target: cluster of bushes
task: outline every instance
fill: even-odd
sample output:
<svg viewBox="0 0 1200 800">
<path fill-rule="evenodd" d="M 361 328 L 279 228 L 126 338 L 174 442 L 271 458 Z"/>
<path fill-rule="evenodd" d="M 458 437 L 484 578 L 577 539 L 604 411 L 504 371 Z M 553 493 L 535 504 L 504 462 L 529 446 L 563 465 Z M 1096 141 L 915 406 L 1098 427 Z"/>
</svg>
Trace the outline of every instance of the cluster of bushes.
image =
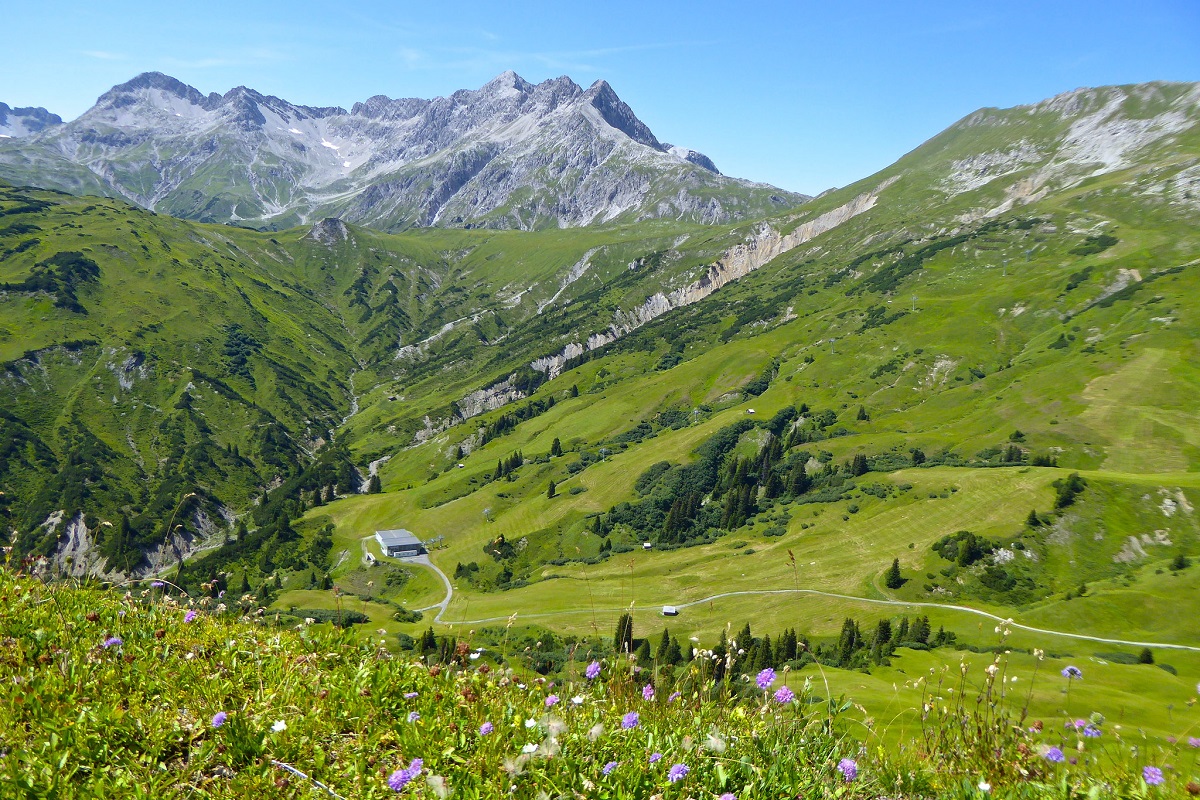
<svg viewBox="0 0 1200 800">
<path fill-rule="evenodd" d="M 80 252 L 64 251 L 42 261 L 35 265 L 30 275 L 19 283 L 0 283 L 0 291 L 24 292 L 28 293 L 45 292 L 54 296 L 57 307 L 85 315 L 87 310 L 79 303 L 77 292 L 83 285 L 97 282 L 100 274 L 98 265 Z"/>
</svg>

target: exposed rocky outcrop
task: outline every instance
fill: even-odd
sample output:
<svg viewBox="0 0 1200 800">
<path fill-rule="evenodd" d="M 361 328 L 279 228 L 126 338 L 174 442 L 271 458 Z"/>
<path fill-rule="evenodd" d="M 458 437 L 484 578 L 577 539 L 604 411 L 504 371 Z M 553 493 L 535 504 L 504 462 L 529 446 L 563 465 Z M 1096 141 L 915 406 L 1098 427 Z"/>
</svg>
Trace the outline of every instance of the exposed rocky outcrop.
<svg viewBox="0 0 1200 800">
<path fill-rule="evenodd" d="M 326 218 L 312 226 L 307 237 L 327 246 L 332 246 L 339 242 L 346 241 L 350 238 L 350 230 L 342 220 L 335 218 Z"/>
<path fill-rule="evenodd" d="M 673 309 L 699 302 L 724 286 L 743 277 L 784 253 L 874 207 L 880 193 L 897 179 L 891 177 L 871 191 L 858 196 L 849 202 L 803 223 L 790 233 L 783 234 L 766 225 L 762 226 L 747 241 L 732 248 L 709 267 L 700 279 L 672 291 L 655 293 L 637 308 L 616 311 L 613 322 L 607 330 L 591 334 L 583 340 L 570 343 L 559 353 L 539 358 L 531 362 L 531 367 L 552 377 L 558 375 L 569 360 L 610 343 Z"/>
<path fill-rule="evenodd" d="M 41 107 L 29 107 L 13 108 L 4 103 L 0 102 L 0 138 L 21 138 L 38 133 L 48 128 L 63 124 L 63 120 L 57 114 L 53 114 Z"/>
</svg>

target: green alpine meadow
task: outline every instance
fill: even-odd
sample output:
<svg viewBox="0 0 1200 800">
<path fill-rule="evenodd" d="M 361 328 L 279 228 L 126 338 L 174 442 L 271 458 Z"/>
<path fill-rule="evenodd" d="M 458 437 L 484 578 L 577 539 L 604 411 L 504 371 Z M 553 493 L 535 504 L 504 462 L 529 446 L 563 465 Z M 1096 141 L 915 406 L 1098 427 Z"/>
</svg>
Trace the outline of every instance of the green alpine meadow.
<svg viewBox="0 0 1200 800">
<path fill-rule="evenodd" d="M 1200 83 L 1164 81 L 1072 90 L 1031 105 L 976 110 L 876 174 L 813 197 L 723 175 L 707 155 L 660 141 L 604 80 L 584 88 L 565 77 L 534 84 L 509 71 L 479 88 L 432 100 L 374 98 L 347 109 L 301 106 L 242 87 L 208 95 L 159 72 L 117 85 L 77 120 L 1 106 L 0 179 L 0 798 L 737 798 L 1160 798 L 1200 795 Z"/>
</svg>

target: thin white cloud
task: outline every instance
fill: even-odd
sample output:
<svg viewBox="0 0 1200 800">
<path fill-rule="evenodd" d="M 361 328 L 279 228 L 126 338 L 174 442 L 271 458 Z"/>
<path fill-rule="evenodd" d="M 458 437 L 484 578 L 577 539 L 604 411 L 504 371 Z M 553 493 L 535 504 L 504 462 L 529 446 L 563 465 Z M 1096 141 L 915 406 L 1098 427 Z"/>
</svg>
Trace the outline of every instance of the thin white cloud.
<svg viewBox="0 0 1200 800">
<path fill-rule="evenodd" d="M 127 60 L 129 57 L 123 54 L 106 51 L 96 50 L 86 50 L 81 53 L 89 57 L 102 60 L 117 61 Z"/>
<path fill-rule="evenodd" d="M 562 51 L 535 51 L 509 50 L 473 47 L 438 48 L 427 50 L 402 48 L 396 52 L 407 68 L 437 70 L 453 69 L 472 70 L 500 70 L 532 65 L 549 70 L 560 70 L 566 72 L 587 72 L 600 70 L 603 66 L 596 62 L 608 57 L 632 52 L 706 46 L 713 43 L 685 42 L 662 43 Z"/>
<path fill-rule="evenodd" d="M 181 69 L 200 69 L 248 66 L 286 61 L 291 59 L 285 53 L 269 48 L 250 48 L 199 58 L 190 58 L 168 57 L 161 60 L 166 67 Z"/>
</svg>

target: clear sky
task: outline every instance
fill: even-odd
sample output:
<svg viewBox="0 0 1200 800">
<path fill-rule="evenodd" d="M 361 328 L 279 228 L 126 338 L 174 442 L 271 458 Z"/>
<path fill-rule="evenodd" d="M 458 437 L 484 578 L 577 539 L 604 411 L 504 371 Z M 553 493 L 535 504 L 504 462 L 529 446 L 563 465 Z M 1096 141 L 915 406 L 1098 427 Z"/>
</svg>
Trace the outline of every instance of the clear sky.
<svg viewBox="0 0 1200 800">
<path fill-rule="evenodd" d="M 565 74 L 584 86 L 604 77 L 660 139 L 705 152 L 726 173 L 809 193 L 844 185 L 878 170 L 976 108 L 1027 103 L 1078 87 L 1157 80 L 1200 81 L 1200 4 L 1197 0 L 945 2 L 686 2 L 493 3 L 386 0 L 259 2 L 243 0 L 12 1 L 0 13 L 0 100 L 12 105 L 41 105 L 67 119 L 80 115 L 109 87 L 150 69 L 168 73 L 206 93 L 243 85 L 302 104 L 349 106 L 372 95 L 431 97 L 479 86 L 508 68 L 535 82 Z"/>
</svg>

